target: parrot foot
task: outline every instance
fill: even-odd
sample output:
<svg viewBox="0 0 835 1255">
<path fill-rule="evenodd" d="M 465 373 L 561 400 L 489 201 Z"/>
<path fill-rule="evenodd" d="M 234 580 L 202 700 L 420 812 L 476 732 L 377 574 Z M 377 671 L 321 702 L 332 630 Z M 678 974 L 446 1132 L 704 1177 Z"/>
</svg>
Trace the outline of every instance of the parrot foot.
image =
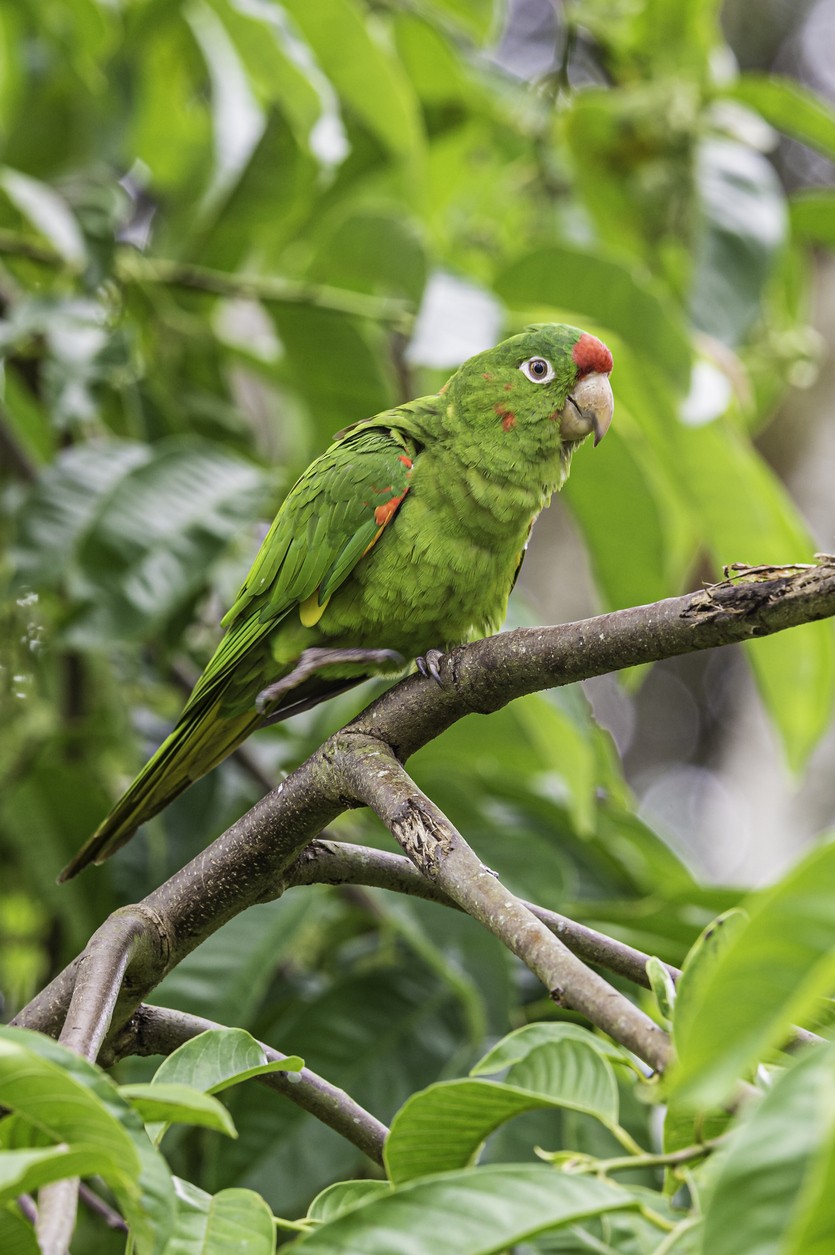
<svg viewBox="0 0 835 1255">
<path fill-rule="evenodd" d="M 444 687 L 444 683 L 441 677 L 439 669 L 439 665 L 444 656 L 443 651 L 436 649 L 429 649 L 424 656 L 416 657 L 416 664 L 419 672 L 425 678 L 431 678 L 437 683 L 439 687 Z"/>
<path fill-rule="evenodd" d="M 372 668 L 405 666 L 405 659 L 395 650 L 383 649 L 310 647 L 302 652 L 297 664 L 291 672 L 259 692 L 255 703 L 257 711 L 264 713 L 272 706 L 279 702 L 305 681 L 327 666 L 353 664 Z"/>
</svg>

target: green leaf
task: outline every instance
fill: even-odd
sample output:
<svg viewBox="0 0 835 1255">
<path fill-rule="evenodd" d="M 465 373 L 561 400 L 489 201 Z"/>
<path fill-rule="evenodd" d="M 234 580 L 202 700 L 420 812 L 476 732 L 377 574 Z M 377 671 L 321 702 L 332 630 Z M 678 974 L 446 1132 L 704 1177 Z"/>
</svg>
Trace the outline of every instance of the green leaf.
<svg viewBox="0 0 835 1255">
<path fill-rule="evenodd" d="M 506 1070 L 524 1062 L 532 1052 L 536 1052 L 544 1045 L 554 1046 L 569 1042 L 592 1048 L 603 1058 L 618 1065 L 628 1062 L 628 1057 L 620 1047 L 602 1037 L 597 1036 L 582 1026 L 566 1022 L 550 1022 L 542 1021 L 522 1026 L 503 1037 L 471 1070 L 471 1076 L 480 1076 Z"/>
<path fill-rule="evenodd" d="M 418 105 L 410 85 L 396 59 L 375 36 L 375 29 L 366 12 L 350 0 L 320 0 L 313 6 L 304 0 L 285 0 L 285 6 L 297 23 L 324 72 L 332 82 L 344 104 L 354 111 L 371 133 L 375 135 L 397 161 L 416 157 L 422 146 L 422 129 Z"/>
<path fill-rule="evenodd" d="M 110 1162 L 108 1151 L 94 1144 L 62 1143 L 61 1145 L 31 1150 L 0 1150 L 0 1205 L 12 1201 L 21 1194 L 31 1192 L 50 1182 L 73 1177 L 108 1173 Z M 8 1058 L 2 1055 L 0 1062 L 4 1074 L 8 1069 Z"/>
<path fill-rule="evenodd" d="M 352 1180 L 337 1183 L 320 1192 L 312 1201 L 307 1212 L 307 1219 L 325 1222 L 333 1220 L 381 1196 L 391 1192 L 392 1186 L 388 1181 L 368 1180 Z"/>
<path fill-rule="evenodd" d="M 818 1001 L 835 984 L 835 919 L 831 908 L 835 891 L 835 845 L 829 844 L 813 851 L 777 885 L 745 900 L 749 920 L 738 928 L 710 966 L 694 965 L 693 988 L 681 990 L 672 1029 L 679 1061 L 671 1073 L 671 1101 L 691 1110 L 721 1104 L 740 1075 L 789 1034 L 792 1024 L 803 1022 Z"/>
<path fill-rule="evenodd" d="M 390 1179 L 396 1184 L 436 1172 L 470 1165 L 487 1136 L 505 1122 L 525 1112 L 551 1106 L 580 1111 L 593 1116 L 610 1128 L 618 1119 L 618 1087 L 609 1061 L 587 1040 L 573 1040 L 567 1035 L 530 1049 L 511 1069 L 506 1083 L 478 1080 L 461 1080 L 438 1083 L 410 1098 L 393 1120 L 385 1148 L 385 1162 Z"/>
<path fill-rule="evenodd" d="M 745 912 L 737 908 L 732 908 L 715 919 L 704 929 L 688 953 L 682 968 L 682 974 L 678 982 L 675 1001 L 675 1016 L 676 1034 L 687 1035 L 699 1013 L 700 1002 L 705 988 L 711 980 L 714 968 L 724 952 L 746 925 L 748 918 Z"/>
<path fill-rule="evenodd" d="M 812 244 L 835 248 L 835 191 L 819 191 L 801 192 L 794 195 L 789 202 L 789 211 L 791 226 L 795 235 Z"/>
<path fill-rule="evenodd" d="M 96 1170 L 109 1184 L 133 1233 L 139 1255 L 160 1255 L 173 1222 L 174 1206 L 173 1187 L 167 1165 L 150 1143 L 140 1120 L 107 1076 L 75 1052 L 38 1033 L 4 1026 L 0 1031 L 0 1102 L 13 1110 L 28 1125 L 56 1142 L 89 1144 L 104 1154 L 104 1160 Z M 70 1165 L 68 1175 L 78 1175 L 81 1167 Z"/>
<path fill-rule="evenodd" d="M 102 639 L 142 639 L 154 633 L 204 585 L 207 567 L 219 557 L 237 526 L 253 517 L 266 485 L 258 468 L 200 441 L 176 440 L 157 445 L 150 460 L 127 473 L 101 504 L 80 543 L 81 591 L 87 606 L 69 632 L 75 644 Z"/>
<path fill-rule="evenodd" d="M 239 1188 L 224 1189 L 213 1196 L 186 1181 L 176 1180 L 177 1211 L 174 1231 L 165 1248 L 164 1255 L 225 1255 L 274 1255 L 276 1236 L 272 1213 L 260 1195 L 251 1190 Z"/>
<path fill-rule="evenodd" d="M 9 199 L 39 233 L 46 237 L 55 250 L 72 266 L 79 268 L 84 266 L 87 258 L 85 242 L 78 222 L 64 199 L 48 185 L 10 167 L 0 167 L 0 187 Z"/>
<path fill-rule="evenodd" d="M 65 576 L 79 539 L 90 523 L 100 503 L 107 495 L 116 491 L 122 478 L 132 470 L 147 463 L 152 458 L 152 450 L 141 444 L 123 441 L 90 442 L 63 451 L 54 464 L 45 469 L 24 505 L 19 517 L 19 533 L 15 552 L 19 583 L 50 584 Z"/>
<path fill-rule="evenodd" d="M 538 1233 L 560 1228 L 599 1214 L 636 1206 L 628 1193 L 600 1181 L 566 1176 L 543 1165 L 491 1165 L 476 1169 L 443 1174 L 411 1182 L 316 1229 L 292 1245 L 305 1255 L 392 1255 L 392 1250 L 407 1250 L 401 1243 L 408 1240 L 410 1251 L 431 1251 L 433 1255 L 491 1255 Z"/>
<path fill-rule="evenodd" d="M 814 545 L 797 511 L 777 477 L 747 442 L 728 424 L 716 422 L 698 428 L 672 427 L 670 445 L 678 464 L 682 484 L 699 515 L 702 532 L 718 566 L 735 561 L 778 564 L 809 560 Z M 835 641 L 830 623 L 821 622 L 804 625 L 789 632 L 782 632 L 745 645 L 765 705 L 782 739 L 789 765 L 796 770 L 802 766 L 829 722 L 835 695 Z"/>
<path fill-rule="evenodd" d="M 279 1061 L 268 1061 L 261 1045 L 245 1030 L 237 1028 L 217 1028 L 208 1030 L 185 1042 L 168 1056 L 159 1066 L 148 1091 L 152 1096 L 154 1087 L 187 1086 L 196 1091 L 214 1094 L 253 1077 L 273 1072 L 299 1072 L 304 1062 L 296 1056 L 289 1056 Z"/>
<path fill-rule="evenodd" d="M 709 335 L 730 345 L 738 344 L 762 313 L 763 293 L 787 234 L 785 197 L 777 176 L 768 158 L 739 142 L 721 139 L 704 140 L 698 153 L 698 184 L 701 211 L 690 307 L 694 324 Z"/>
<path fill-rule="evenodd" d="M 755 110 L 773 126 L 784 133 L 835 160 L 835 114 L 828 102 L 795 80 L 771 74 L 752 73 L 742 75 L 726 94 Z"/>
<path fill-rule="evenodd" d="M 225 1107 L 207 1094 L 186 1084 L 163 1083 L 157 1084 L 156 1079 L 151 1083 L 136 1083 L 119 1086 L 119 1094 L 127 1100 L 145 1123 L 153 1122 L 180 1123 L 195 1125 L 219 1131 L 231 1137 L 237 1136 L 233 1121 Z"/>
<path fill-rule="evenodd" d="M 0 1249 L 7 1255 L 42 1255 L 33 1227 L 19 1212 L 16 1205 L 0 1207 Z"/>
<path fill-rule="evenodd" d="M 364 208 L 341 218 L 311 259 L 307 273 L 309 279 L 349 290 L 405 298 L 418 305 L 427 279 L 427 258 L 416 222 L 400 213 L 372 211 Z"/>
<path fill-rule="evenodd" d="M 751 1115 L 738 1127 L 716 1165 L 717 1176 L 705 1210 L 703 1250 L 711 1255 L 827 1255 L 835 1245 L 835 1214 L 832 1209 L 832 1161 L 835 1144 L 835 1050 L 830 1046 L 809 1051 L 774 1085 Z"/>
<path fill-rule="evenodd" d="M 586 326 L 590 321 L 602 330 L 611 329 L 656 369 L 661 371 L 676 388 L 685 391 L 689 385 L 691 354 L 690 340 L 680 315 L 664 289 L 652 282 L 637 268 L 595 252 L 560 245 L 539 249 L 520 258 L 497 276 L 494 289 L 513 309 L 529 311 L 541 307 L 559 312 L 561 319 Z"/>
</svg>

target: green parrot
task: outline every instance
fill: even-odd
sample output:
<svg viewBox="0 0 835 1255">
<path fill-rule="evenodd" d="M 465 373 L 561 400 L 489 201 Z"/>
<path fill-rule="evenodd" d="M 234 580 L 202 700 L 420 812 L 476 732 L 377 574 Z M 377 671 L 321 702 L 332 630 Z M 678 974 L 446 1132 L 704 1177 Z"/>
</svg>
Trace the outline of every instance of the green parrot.
<svg viewBox="0 0 835 1255">
<path fill-rule="evenodd" d="M 225 759 L 253 730 L 308 708 L 374 675 L 402 672 L 405 660 L 417 659 L 420 670 L 437 678 L 437 652 L 500 629 L 534 520 L 567 476 L 573 449 L 592 432 L 597 445 L 612 418 L 611 353 L 598 338 L 573 326 L 543 323 L 467 360 L 436 395 L 423 397 L 346 428 L 298 479 L 284 500 L 234 604 L 221 621 L 226 632 L 187 701 L 177 725 L 59 878 L 66 881 L 91 862 L 101 863 L 187 787 Z"/>
</svg>

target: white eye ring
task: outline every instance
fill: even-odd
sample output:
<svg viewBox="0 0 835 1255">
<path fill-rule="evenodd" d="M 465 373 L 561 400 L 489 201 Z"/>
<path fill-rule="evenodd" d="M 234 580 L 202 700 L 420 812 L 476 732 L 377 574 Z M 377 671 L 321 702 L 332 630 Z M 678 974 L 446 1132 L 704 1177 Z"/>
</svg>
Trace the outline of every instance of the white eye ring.
<svg viewBox="0 0 835 1255">
<path fill-rule="evenodd" d="M 551 363 L 543 357 L 536 356 L 525 361 L 519 366 L 520 370 L 530 382 L 537 384 L 547 384 L 555 378 L 555 370 Z"/>
</svg>

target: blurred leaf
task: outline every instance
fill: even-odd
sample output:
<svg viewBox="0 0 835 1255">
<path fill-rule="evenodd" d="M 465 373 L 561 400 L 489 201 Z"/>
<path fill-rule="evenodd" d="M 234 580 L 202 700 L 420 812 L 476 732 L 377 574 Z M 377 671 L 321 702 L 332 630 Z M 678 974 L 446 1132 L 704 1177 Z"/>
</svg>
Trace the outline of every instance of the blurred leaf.
<svg viewBox="0 0 835 1255">
<path fill-rule="evenodd" d="M 581 450 L 582 465 L 575 465 L 563 493 L 582 530 L 606 609 L 616 609 L 659 600 L 670 592 L 665 570 L 665 545 L 667 522 L 644 461 L 614 427 L 600 448 L 594 451 L 593 466 Z"/>
<path fill-rule="evenodd" d="M 0 1249 L 4 1250 L 4 1255 L 41 1255 L 41 1250 L 32 1225 L 20 1214 L 16 1203 L 5 1207 L 0 1207 Z"/>
<path fill-rule="evenodd" d="M 441 1174 L 411 1182 L 321 1226 L 293 1244 L 301 1251 L 341 1255 L 361 1251 L 366 1255 L 392 1255 L 392 1235 L 407 1234 L 415 1249 L 431 1250 L 436 1255 L 490 1255 L 537 1233 L 567 1225 L 603 1212 L 635 1206 L 627 1192 L 593 1179 L 568 1177 L 542 1165 L 488 1165 L 480 1168 Z"/>
<path fill-rule="evenodd" d="M 321 0 L 314 6 L 302 0 L 284 0 L 285 5 L 310 45 L 321 68 L 330 79 L 342 99 L 391 153 L 395 160 L 415 161 L 422 146 L 422 131 L 418 107 L 409 82 L 404 77 L 396 60 L 375 37 L 375 27 L 364 10 L 352 0 Z"/>
<path fill-rule="evenodd" d="M 753 109 L 775 128 L 835 160 L 835 112 L 827 101 L 795 80 L 771 74 L 749 72 L 744 74 L 724 93 Z"/>
<path fill-rule="evenodd" d="M 308 269 L 309 279 L 357 291 L 405 297 L 418 304 L 427 278 L 427 261 L 416 224 L 400 214 L 365 211 L 342 218 L 314 255 Z"/>
<path fill-rule="evenodd" d="M 94 1144 L 81 1143 L 63 1143 L 45 1148 L 30 1150 L 0 1150 L 0 1206 L 14 1201 L 19 1195 L 31 1192 L 50 1182 L 73 1177 L 107 1173 L 111 1166 L 108 1151 Z M 112 1180 L 114 1174 L 111 1168 L 109 1174 Z M 48 1096 L 55 1091 L 47 1091 Z"/>
<path fill-rule="evenodd" d="M 84 444 L 64 450 L 53 465 L 45 469 L 24 507 L 19 518 L 19 534 L 15 553 L 20 583 L 50 584 L 66 575 L 80 538 L 90 523 L 103 499 L 116 490 L 126 473 L 151 461 L 152 450 L 138 443 L 104 441 Z"/>
<path fill-rule="evenodd" d="M 212 1196 L 186 1181 L 176 1180 L 177 1211 L 174 1230 L 163 1255 L 213 1255 L 226 1255 L 233 1251 L 242 1255 L 273 1255 L 277 1238 L 272 1214 L 261 1197 L 252 1191 L 234 1188 L 225 1189 Z"/>
<path fill-rule="evenodd" d="M 777 250 L 785 241 L 787 230 L 785 199 L 778 179 L 768 159 L 743 144 L 728 140 L 711 139 L 702 144 L 698 159 L 698 185 L 701 201 L 701 221 L 694 268 L 695 280 L 690 306 L 693 324 L 716 339 L 731 345 L 738 344 L 761 313 L 763 289 L 774 267 Z"/>
<path fill-rule="evenodd" d="M 709 967 L 700 961 L 695 986 L 680 997 L 673 1032 L 679 1061 L 671 1075 L 672 1099 L 690 1109 L 708 1107 L 723 1102 L 738 1077 L 772 1047 L 786 1039 L 794 1023 L 802 1023 L 835 981 L 835 930 L 831 906 L 835 889 L 835 845 L 829 844 L 814 850 L 777 885 L 745 900 L 749 918 L 733 935 Z"/>
<path fill-rule="evenodd" d="M 567 320 L 590 320 L 602 329 L 610 328 L 676 387 L 685 390 L 689 381 L 691 353 L 689 338 L 679 315 L 666 293 L 636 269 L 594 251 L 552 246 L 523 256 L 498 275 L 495 282 L 496 292 L 515 309 L 528 311 L 543 307 L 556 311 Z"/>
<path fill-rule="evenodd" d="M 501 17 L 502 5 L 495 0 L 433 0 L 433 9 L 460 27 L 480 42 L 485 42 L 488 36 L 494 31 L 497 18 Z"/>
<path fill-rule="evenodd" d="M 806 191 L 795 194 L 789 203 L 790 220 L 793 232 L 798 237 L 813 244 L 835 248 L 835 191 L 820 191 Z"/>
<path fill-rule="evenodd" d="M 831 1173 L 835 1131 L 835 1053 L 831 1045 L 804 1054 L 775 1084 L 732 1135 L 718 1163 L 715 1184 L 708 1197 L 705 1213 L 703 1250 L 715 1255 L 824 1255 L 834 1247 L 835 1225 L 831 1204 L 833 1181 Z"/>
<path fill-rule="evenodd" d="M 49 186 L 17 170 L 6 167 L 0 169 L 0 187 L 9 199 L 39 233 L 43 235 L 68 264 L 80 268 L 86 263 L 86 247 L 78 222 L 61 196 Z"/>
<path fill-rule="evenodd" d="M 238 526 L 252 518 L 265 489 L 265 480 L 257 468 L 199 441 L 174 440 L 156 446 L 150 460 L 128 472 L 103 500 L 79 546 L 82 594 L 87 605 L 69 633 L 74 642 L 85 643 L 101 639 L 146 639 L 203 587 L 208 566 L 220 555 Z"/>
</svg>

